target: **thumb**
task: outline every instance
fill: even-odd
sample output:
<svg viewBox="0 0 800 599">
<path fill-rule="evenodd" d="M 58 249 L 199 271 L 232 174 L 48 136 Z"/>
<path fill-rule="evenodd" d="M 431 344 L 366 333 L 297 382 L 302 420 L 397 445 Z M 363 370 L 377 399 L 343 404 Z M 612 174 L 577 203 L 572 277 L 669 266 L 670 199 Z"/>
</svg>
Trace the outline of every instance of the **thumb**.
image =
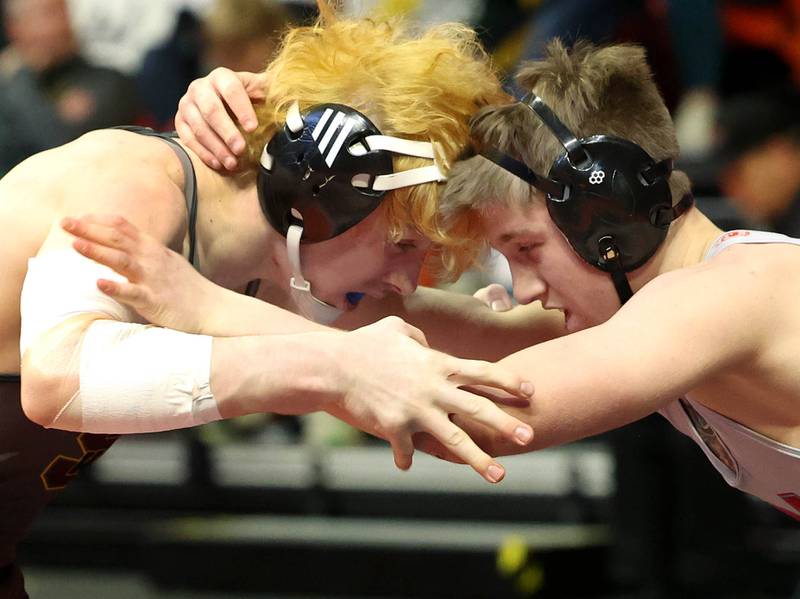
<svg viewBox="0 0 800 599">
<path fill-rule="evenodd" d="M 475 292 L 473 296 L 489 307 L 494 311 L 501 312 L 510 310 L 513 306 L 511 298 L 506 289 L 501 284 L 493 283 Z"/>
</svg>

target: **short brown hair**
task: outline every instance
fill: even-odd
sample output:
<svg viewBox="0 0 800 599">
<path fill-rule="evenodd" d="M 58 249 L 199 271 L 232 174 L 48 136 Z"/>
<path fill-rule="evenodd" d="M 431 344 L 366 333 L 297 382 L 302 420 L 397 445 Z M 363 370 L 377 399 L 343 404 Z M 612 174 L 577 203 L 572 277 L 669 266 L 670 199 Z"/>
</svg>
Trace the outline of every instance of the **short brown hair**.
<svg viewBox="0 0 800 599">
<path fill-rule="evenodd" d="M 628 43 L 601 47 L 579 40 L 570 51 L 557 39 L 548 45 L 545 57 L 541 60 L 524 63 L 516 76 L 520 87 L 526 91 L 533 90 L 578 137 L 605 134 L 627 139 L 641 146 L 656 161 L 677 157 L 679 150 L 672 120 L 656 85 L 643 48 Z M 441 203 L 443 215 L 450 227 L 476 237 L 472 240 L 475 247 L 479 233 L 475 225 L 475 215 L 493 202 L 528 202 L 538 195 L 535 189 L 481 157 L 476 156 L 457 165 L 451 170 L 447 187 Z M 491 145 L 523 161 L 538 173 L 546 175 L 556 157 L 563 153 L 563 147 L 530 109 L 518 103 L 511 105 L 487 107 L 479 111 L 471 121 L 471 130 L 475 146 Z M 689 179 L 683 172 L 675 171 L 669 179 L 674 202 L 690 191 Z"/>
</svg>

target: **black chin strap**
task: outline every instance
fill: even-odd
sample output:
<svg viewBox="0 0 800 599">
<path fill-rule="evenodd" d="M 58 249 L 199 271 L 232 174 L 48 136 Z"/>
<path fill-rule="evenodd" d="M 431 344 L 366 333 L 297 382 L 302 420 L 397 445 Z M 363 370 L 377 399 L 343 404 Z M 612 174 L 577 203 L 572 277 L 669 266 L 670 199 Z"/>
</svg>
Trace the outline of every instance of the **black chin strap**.
<svg viewBox="0 0 800 599">
<path fill-rule="evenodd" d="M 609 272 L 616 291 L 622 306 L 632 297 L 633 293 L 626 275 L 620 260 L 621 255 L 613 236 L 606 236 L 598 240 L 599 250 L 602 267 Z"/>
<path fill-rule="evenodd" d="M 610 275 L 622 306 L 632 297 L 633 293 L 620 260 L 621 255 L 613 236 L 606 236 L 598 240 L 601 265 Z M 690 194 L 686 194 L 675 206 L 660 210 L 653 215 L 652 222 L 653 226 L 665 227 L 685 213 L 694 203 L 694 197 Z"/>
</svg>

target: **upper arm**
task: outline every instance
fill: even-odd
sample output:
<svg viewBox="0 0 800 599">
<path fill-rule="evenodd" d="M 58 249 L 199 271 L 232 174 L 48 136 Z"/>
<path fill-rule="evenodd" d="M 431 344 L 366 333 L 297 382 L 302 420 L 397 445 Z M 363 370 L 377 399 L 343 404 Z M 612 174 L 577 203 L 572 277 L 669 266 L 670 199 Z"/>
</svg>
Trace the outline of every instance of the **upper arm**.
<svg viewBox="0 0 800 599">
<path fill-rule="evenodd" d="M 735 273 L 722 269 L 698 268 L 689 272 L 681 271 L 658 277 L 638 293 L 613 318 L 601 325 L 526 349 L 507 358 L 500 363 L 535 383 L 536 393 L 529 407 L 514 413 L 531 424 L 536 432 L 533 447 L 537 448 L 579 439 L 621 426 L 650 414 L 699 385 L 713 375 L 755 356 L 762 342 L 764 325 L 760 316 L 758 296 L 742 291 Z M 515 449 L 500 446 L 499 451 Z"/>
<path fill-rule="evenodd" d="M 31 341 L 22 358 L 23 404 L 28 415 L 41 423 L 78 389 L 76 362 L 83 334 L 91 323 L 98 318 L 135 319 L 135 314 L 101 293 L 96 287 L 97 277 L 111 278 L 110 271 L 81 256 L 71 248 L 72 237 L 60 228 L 60 219 L 65 216 L 89 213 L 112 213 L 122 215 L 166 244 L 175 246 L 182 238 L 185 228 L 180 189 L 175 186 L 165 172 L 147 166 L 134 158 L 124 163 L 120 157 L 115 160 L 103 157 L 103 143 L 86 143 L 63 148 L 50 155 L 52 169 L 45 173 L 40 183 L 27 187 L 34 194 L 54 194 L 51 203 L 42 202 L 43 210 L 49 209 L 49 228 L 34 259 L 43 263 L 30 263 L 20 303 L 24 339 Z"/>
</svg>

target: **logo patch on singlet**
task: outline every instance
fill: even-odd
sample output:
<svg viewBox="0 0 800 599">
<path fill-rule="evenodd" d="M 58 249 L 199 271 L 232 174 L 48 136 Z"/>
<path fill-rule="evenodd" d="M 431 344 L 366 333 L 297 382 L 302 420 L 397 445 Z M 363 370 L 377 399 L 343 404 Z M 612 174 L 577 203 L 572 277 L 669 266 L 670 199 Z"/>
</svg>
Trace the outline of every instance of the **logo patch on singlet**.
<svg viewBox="0 0 800 599">
<path fill-rule="evenodd" d="M 739 471 L 738 464 L 730 451 L 716 432 L 699 412 L 688 402 L 680 398 L 680 403 L 701 440 L 717 459 L 725 465 L 731 473 L 738 477 Z"/>
<path fill-rule="evenodd" d="M 726 233 L 721 236 L 717 239 L 713 245 L 713 247 L 717 247 L 730 239 L 738 237 L 746 237 L 750 236 L 751 232 L 747 230 L 734 230 Z"/>
<path fill-rule="evenodd" d="M 41 480 L 45 490 L 50 491 L 62 490 L 73 479 L 77 476 L 80 467 L 97 459 L 112 445 L 119 435 L 105 435 L 81 433 L 76 436 L 76 442 L 81 454 L 76 456 L 59 455 L 54 458 L 40 475 Z"/>
</svg>

